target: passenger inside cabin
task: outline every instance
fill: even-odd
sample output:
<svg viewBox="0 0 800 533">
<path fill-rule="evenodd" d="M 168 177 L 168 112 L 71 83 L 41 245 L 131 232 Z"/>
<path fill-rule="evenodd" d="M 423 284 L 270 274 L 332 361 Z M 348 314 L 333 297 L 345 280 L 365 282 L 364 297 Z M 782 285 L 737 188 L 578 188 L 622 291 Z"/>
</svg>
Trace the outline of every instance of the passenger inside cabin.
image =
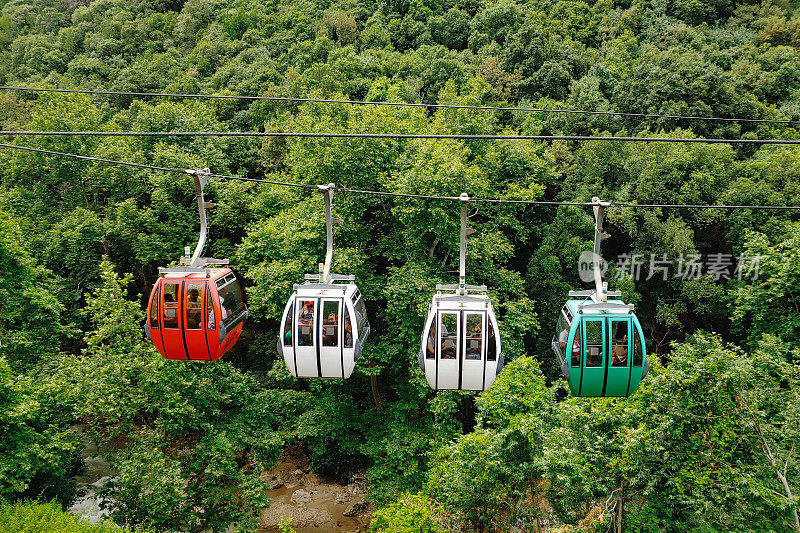
<svg viewBox="0 0 800 533">
<path fill-rule="evenodd" d="M 427 350 L 428 358 L 431 359 L 435 357 L 435 348 L 436 344 L 435 337 L 435 324 L 431 324 L 428 335 L 427 342 Z"/>
<path fill-rule="evenodd" d="M 473 360 L 479 360 L 481 356 L 482 325 L 481 322 L 476 322 L 473 332 L 469 337 L 467 341 L 466 359 Z"/>
<path fill-rule="evenodd" d="M 345 335 L 344 344 L 345 347 L 352 347 L 353 340 L 352 327 L 351 322 L 347 316 L 344 325 L 344 337 Z"/>
<path fill-rule="evenodd" d="M 615 338 L 614 344 L 612 348 L 612 366 L 627 366 L 628 348 L 628 337 L 625 333 L 621 338 Z"/>
<path fill-rule="evenodd" d="M 576 333 L 573 344 L 572 349 L 572 366 L 580 366 L 580 354 L 581 353 L 580 348 L 579 333 Z"/>
<path fill-rule="evenodd" d="M 568 333 L 567 329 L 563 329 L 559 334 L 558 343 L 562 351 L 565 349 L 567 343 L 568 337 Z"/>
<path fill-rule="evenodd" d="M 585 341 L 584 348 L 586 353 L 585 358 L 585 366 L 588 368 L 595 368 L 604 366 L 606 357 L 605 351 L 606 341 L 603 331 L 603 325 L 601 321 L 597 320 L 592 320 L 586 322 Z"/>
<path fill-rule="evenodd" d="M 323 346 L 337 346 L 338 329 L 334 326 L 338 326 L 338 315 L 335 313 L 330 313 L 323 322 Z"/>
<path fill-rule="evenodd" d="M 303 305 L 299 318 L 300 324 L 311 324 L 313 317 L 313 302 L 309 301 L 305 301 Z"/>
<path fill-rule="evenodd" d="M 441 359 L 456 359 L 456 347 L 455 343 L 450 334 L 445 324 L 443 322 L 441 325 L 441 336 L 442 340 L 441 351 Z"/>
<path fill-rule="evenodd" d="M 209 305 L 207 329 L 210 330 L 216 330 L 216 322 L 214 309 L 212 305 Z"/>
<path fill-rule="evenodd" d="M 189 292 L 187 304 L 187 329 L 201 329 L 201 303 L 199 297 L 199 291 L 196 289 L 191 289 Z"/>
<path fill-rule="evenodd" d="M 311 301 L 305 301 L 301 309 L 298 319 L 298 346 L 311 346 L 313 341 L 313 309 L 314 303 Z"/>
<path fill-rule="evenodd" d="M 227 288 L 222 288 L 224 289 L 219 290 L 219 298 L 221 314 L 223 320 L 225 320 L 229 315 L 231 311 L 229 307 L 226 307 L 226 304 L 230 299 Z"/>
</svg>

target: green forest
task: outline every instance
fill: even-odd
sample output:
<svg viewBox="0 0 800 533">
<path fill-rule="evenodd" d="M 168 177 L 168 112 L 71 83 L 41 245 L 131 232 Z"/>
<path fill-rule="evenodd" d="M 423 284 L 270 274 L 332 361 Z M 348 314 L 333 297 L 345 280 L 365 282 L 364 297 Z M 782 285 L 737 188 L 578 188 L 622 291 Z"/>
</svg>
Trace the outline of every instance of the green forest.
<svg viewBox="0 0 800 533">
<path fill-rule="evenodd" d="M 324 196 L 317 190 L 211 177 L 205 189 L 210 224 L 205 256 L 229 259 L 245 289 L 249 314 L 236 345 L 217 362 L 165 361 L 143 332 L 148 299 L 161 267 L 172 266 L 197 242 L 200 220 L 191 176 L 0 147 L 0 509 L 36 500 L 51 514 L 75 502 L 85 440 L 113 447 L 109 460 L 116 477 L 102 489 L 111 521 L 130 531 L 254 531 L 270 501 L 262 474 L 288 450 L 301 450 L 315 475 L 339 484 L 363 474 L 373 510 L 370 532 L 535 532 L 800 531 L 800 224 L 798 210 L 607 207 L 604 280 L 636 309 L 651 369 L 629 398 L 584 398 L 570 393 L 550 343 L 569 291 L 592 288 L 578 274 L 579 257 L 593 245 L 595 217 L 585 203 L 596 197 L 613 203 L 800 206 L 800 146 L 763 143 L 389 138 L 175 136 L 28 136 L 3 134 L 3 144 L 159 167 L 202 170 L 242 178 L 437 197 L 471 196 L 519 203 L 470 203 L 466 283 L 486 285 L 496 313 L 505 365 L 489 391 L 432 391 L 417 361 L 428 307 L 437 285 L 459 282 L 459 201 L 336 192 L 333 272 L 356 276 L 372 330 L 349 380 L 294 379 L 277 350 L 281 317 L 294 287 L 326 257 Z M 0 125 L 3 131 L 382 133 L 432 135 L 517 135 L 800 140 L 800 0 L 648 0 L 0 0 Z M 21 91 L 8 87 L 266 97 L 262 100 Z M 320 99 L 426 104 L 415 106 L 353 105 Z"/>
</svg>

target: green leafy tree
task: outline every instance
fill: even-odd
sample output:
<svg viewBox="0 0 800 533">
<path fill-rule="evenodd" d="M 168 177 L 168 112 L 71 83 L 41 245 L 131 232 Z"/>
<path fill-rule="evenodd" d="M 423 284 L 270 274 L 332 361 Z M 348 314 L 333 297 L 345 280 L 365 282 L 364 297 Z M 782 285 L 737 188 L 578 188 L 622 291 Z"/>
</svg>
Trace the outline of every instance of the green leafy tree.
<svg viewBox="0 0 800 533">
<path fill-rule="evenodd" d="M 85 465 L 80 455 L 82 444 L 77 433 L 65 427 L 57 413 L 47 409 L 47 401 L 43 402 L 35 380 L 14 374 L 5 358 L 0 357 L 0 427 L 3 437 L 3 445 L 0 454 L 0 498 L 7 501 L 19 498 L 40 499 L 44 501 L 54 500 L 64 507 L 68 507 L 77 496 L 74 476 L 85 473 Z"/>
<path fill-rule="evenodd" d="M 140 326 L 143 314 L 137 303 L 126 298 L 131 276 L 118 277 L 111 263 L 106 261 L 101 264 L 102 283 L 87 299 L 86 311 L 92 326 L 84 356 L 64 358 L 51 370 L 45 389 L 53 406 L 69 407 L 89 424 L 94 438 L 102 442 L 123 438 L 130 444 L 112 457 L 112 467 L 119 473 L 117 479 L 104 488 L 112 505 L 112 515 L 118 522 L 150 526 L 158 529 L 221 530 L 236 521 L 243 527 L 256 527 L 259 510 L 266 506 L 263 482 L 259 479 L 260 469 L 275 460 L 283 439 L 272 430 L 274 421 L 270 397 L 257 386 L 254 378 L 237 371 L 227 364 L 205 365 L 167 363 L 143 340 Z"/>
<path fill-rule="evenodd" d="M 795 223 L 787 227 L 787 234 L 773 241 L 761 233 L 752 233 L 744 248 L 744 255 L 749 259 L 741 266 L 743 276 L 746 281 L 736 290 L 736 299 L 733 315 L 735 325 L 747 338 L 750 343 L 756 343 L 764 333 L 776 335 L 786 342 L 797 342 L 800 331 L 800 314 L 797 310 L 797 301 L 800 296 L 800 257 L 797 252 L 800 242 L 800 226 Z"/>
<path fill-rule="evenodd" d="M 57 287 L 53 273 L 39 265 L 24 246 L 25 238 L 20 226 L 10 214 L 0 210 L 0 318 L 0 356 L 4 356 L 13 369 L 20 371 L 32 367 L 58 352 L 62 338 L 70 334 L 70 329 L 62 325 L 61 316 L 64 309 L 57 297 Z"/>
</svg>

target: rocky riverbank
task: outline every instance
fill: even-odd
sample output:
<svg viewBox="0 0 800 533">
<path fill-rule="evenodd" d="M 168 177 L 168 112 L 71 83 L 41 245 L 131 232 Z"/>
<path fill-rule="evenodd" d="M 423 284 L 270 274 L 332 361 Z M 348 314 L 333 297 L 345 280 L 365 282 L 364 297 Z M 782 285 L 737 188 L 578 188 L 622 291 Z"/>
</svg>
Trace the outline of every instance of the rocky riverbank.
<svg viewBox="0 0 800 533">
<path fill-rule="evenodd" d="M 262 479 L 273 488 L 266 493 L 272 500 L 269 508 L 262 513 L 260 527 L 264 531 L 277 531 L 279 522 L 285 517 L 292 517 L 292 526 L 297 533 L 364 532 L 375 508 L 365 498 L 367 486 L 365 476 L 356 474 L 346 485 L 326 481 L 313 474 L 304 456 L 295 452 L 285 454 L 272 469 L 262 474 Z"/>
</svg>

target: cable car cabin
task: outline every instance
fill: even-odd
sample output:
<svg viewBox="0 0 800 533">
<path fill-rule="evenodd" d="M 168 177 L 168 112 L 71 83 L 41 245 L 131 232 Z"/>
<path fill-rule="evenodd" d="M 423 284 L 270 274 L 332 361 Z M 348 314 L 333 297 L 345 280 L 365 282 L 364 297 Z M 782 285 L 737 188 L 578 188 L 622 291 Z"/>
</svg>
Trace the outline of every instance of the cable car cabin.
<svg viewBox="0 0 800 533">
<path fill-rule="evenodd" d="M 350 377 L 370 331 L 363 298 L 351 276 L 333 275 L 335 280 L 347 280 L 351 283 L 337 284 L 306 283 L 294 286 L 295 291 L 288 301 L 283 315 L 281 333 L 278 342 L 278 351 L 283 357 L 286 365 L 292 375 L 299 378 L 322 378 L 345 379 Z"/>
<path fill-rule="evenodd" d="M 419 363 L 431 388 L 439 390 L 447 389 L 480 391 L 489 389 L 503 367 L 500 338 L 495 315 L 489 297 L 485 295 L 473 295 L 436 294 L 432 299 L 422 336 Z"/>
<path fill-rule="evenodd" d="M 150 295 L 145 330 L 147 335 L 164 358 L 180 360 L 205 360 L 216 361 L 236 343 L 248 314 L 241 285 L 230 268 L 212 268 L 206 269 L 186 267 L 161 269 L 162 274 L 156 283 Z"/>
<path fill-rule="evenodd" d="M 561 365 L 562 372 L 573 395 L 581 397 L 626 397 L 632 395 L 649 371 L 649 364 L 646 355 L 644 335 L 638 320 L 631 307 L 618 300 L 596 303 L 586 300 L 569 300 L 562 309 L 558 320 L 556 334 L 553 338 L 552 345 Z"/>
</svg>

